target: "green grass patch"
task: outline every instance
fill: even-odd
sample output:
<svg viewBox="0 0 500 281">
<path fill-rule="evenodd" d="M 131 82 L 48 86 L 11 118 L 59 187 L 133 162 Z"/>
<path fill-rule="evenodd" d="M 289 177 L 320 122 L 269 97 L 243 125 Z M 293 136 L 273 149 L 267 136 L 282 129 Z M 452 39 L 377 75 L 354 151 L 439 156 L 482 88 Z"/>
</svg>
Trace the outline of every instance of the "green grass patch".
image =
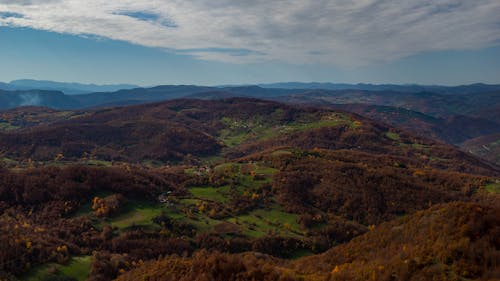
<svg viewBox="0 0 500 281">
<path fill-rule="evenodd" d="M 227 221 L 236 224 L 240 226 L 243 234 L 249 237 L 261 237 L 272 233 L 284 236 L 295 236 L 293 237 L 301 236 L 301 231 L 297 221 L 298 215 L 284 212 L 278 209 L 275 205 L 274 208 L 269 210 L 263 209 L 258 209 L 247 214 L 227 219 Z"/>
<path fill-rule="evenodd" d="M 206 186 L 194 186 L 189 188 L 190 193 L 194 198 L 202 200 L 208 200 L 221 203 L 226 203 L 231 199 L 231 195 L 235 193 L 243 194 L 246 190 L 252 190 L 258 188 L 261 184 L 272 181 L 272 175 L 278 172 L 278 170 L 270 167 L 256 164 L 225 163 L 219 165 L 214 168 L 214 171 L 223 175 L 228 183 L 232 183 L 220 187 Z M 248 174 L 241 174 L 242 165 L 246 165 Z M 193 170 L 186 170 L 186 172 L 193 173 Z M 255 173 L 255 179 L 250 173 Z"/>
<path fill-rule="evenodd" d="M 275 151 L 274 151 L 270 154 L 273 156 L 289 155 L 291 155 L 294 153 L 288 150 L 277 150 Z"/>
<path fill-rule="evenodd" d="M 228 201 L 228 194 L 224 194 L 229 191 L 229 186 L 218 187 L 214 187 L 208 186 L 206 187 L 193 187 L 189 188 L 189 190 L 193 196 L 194 196 L 201 199 L 219 202 L 224 203 Z"/>
<path fill-rule="evenodd" d="M 416 143 L 412 143 L 411 146 L 412 148 L 422 150 L 423 150 L 430 148 L 426 145 Z"/>
<path fill-rule="evenodd" d="M 202 201 L 203 200 L 198 199 L 188 198 L 184 198 L 179 200 L 179 203 L 183 205 L 188 206 L 196 205 Z"/>
<path fill-rule="evenodd" d="M 76 257 L 72 258 L 69 264 L 60 268 L 60 272 L 64 275 L 72 277 L 77 279 L 78 280 L 86 280 L 88 277 L 90 271 L 91 263 L 91 258 L 90 256 L 87 256 L 83 257 Z"/>
<path fill-rule="evenodd" d="M 163 161 L 148 159 L 150 160 L 146 160 L 142 161 L 142 165 L 147 166 L 145 167 L 156 168 L 163 166 L 166 163 L 162 162 Z"/>
<path fill-rule="evenodd" d="M 119 215 L 109 218 L 110 225 L 116 227 L 121 230 L 134 226 L 143 227 L 157 227 L 151 220 L 155 217 L 161 215 L 164 208 L 162 205 L 145 202 L 140 202 L 136 201 L 134 202 L 129 202 L 124 209 Z"/>
<path fill-rule="evenodd" d="M 399 141 L 400 139 L 400 135 L 394 132 L 388 131 L 390 132 L 386 132 L 386 134 L 385 134 L 387 138 L 388 138 L 395 141 Z"/>
<path fill-rule="evenodd" d="M 215 167 L 214 166 L 214 171 L 217 172 L 222 172 L 233 171 L 235 174 L 239 173 L 241 165 L 242 164 L 234 163 L 222 163 L 224 164 L 220 164 Z"/>
<path fill-rule="evenodd" d="M 278 225 L 286 226 L 288 230 L 295 232 L 301 232 L 300 227 L 297 221 L 298 217 L 296 214 L 288 213 L 282 211 L 278 209 L 274 209 L 268 210 L 259 209 L 252 212 L 255 216 L 263 217 L 261 218 L 272 223 Z"/>
<path fill-rule="evenodd" d="M 225 160 L 224 156 L 216 155 L 215 156 L 211 156 L 203 157 L 199 158 L 202 164 L 207 165 L 212 165 L 224 162 Z"/>
<path fill-rule="evenodd" d="M 221 133 L 221 138 L 225 145 L 229 147 L 234 147 L 242 143 L 247 139 L 248 135 L 246 132 L 235 133 L 230 131 L 231 130 L 223 130 Z"/>
<path fill-rule="evenodd" d="M 6 165 L 8 166 L 13 165 L 19 164 L 18 163 L 18 161 L 11 159 L 7 157 L 2 157 L 1 159 L 0 157 L 0 162 L 1 162 Z"/>
<path fill-rule="evenodd" d="M 71 258 L 69 262 L 63 265 L 54 263 L 47 264 L 38 266 L 34 268 L 24 276 L 20 279 L 24 281 L 28 281 L 51 280 L 54 276 L 63 277 L 65 276 L 73 278 L 79 281 L 84 281 L 88 279 L 90 271 L 91 265 L 91 256 L 84 256 L 80 257 L 75 257 Z"/>
<path fill-rule="evenodd" d="M 83 160 L 81 163 L 85 165 L 97 166 L 101 166 L 106 167 L 112 166 L 112 162 L 108 161 L 100 160 L 90 159 L 92 160 Z"/>
<path fill-rule="evenodd" d="M 257 166 L 256 170 L 256 174 L 262 174 L 267 176 L 271 176 L 279 172 L 279 170 L 274 168 L 263 166 Z"/>
<path fill-rule="evenodd" d="M 185 217 L 180 220 L 191 225 L 195 227 L 198 231 L 203 232 L 208 232 L 213 231 L 214 227 L 222 222 L 221 220 L 213 219 L 203 214 L 197 213 L 191 218 L 189 218 Z"/>
<path fill-rule="evenodd" d="M 500 182 L 494 182 L 496 183 L 491 183 L 485 186 L 485 190 L 492 193 L 500 193 Z"/>
<path fill-rule="evenodd" d="M 9 131 L 14 130 L 20 128 L 19 126 L 11 125 L 10 123 L 6 122 L 0 122 L 0 130 L 3 131 Z"/>
<path fill-rule="evenodd" d="M 219 138 L 227 147 L 233 147 L 250 140 L 264 140 L 276 137 L 282 134 L 325 127 L 333 127 L 343 125 L 348 125 L 354 128 L 359 126 L 358 122 L 351 120 L 347 115 L 334 113 L 322 116 L 305 116 L 294 122 L 279 124 L 273 124 L 267 123 L 261 118 L 255 118 L 255 120 L 234 120 L 227 117 L 222 118 L 221 121 L 228 127 L 219 132 Z"/>
</svg>

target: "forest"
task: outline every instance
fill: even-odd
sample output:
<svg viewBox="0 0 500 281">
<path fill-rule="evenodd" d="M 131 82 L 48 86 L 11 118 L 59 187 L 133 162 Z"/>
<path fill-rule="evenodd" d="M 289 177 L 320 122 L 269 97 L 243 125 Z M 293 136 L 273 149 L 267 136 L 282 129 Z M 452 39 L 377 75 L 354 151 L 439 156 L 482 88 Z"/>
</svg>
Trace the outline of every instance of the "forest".
<svg viewBox="0 0 500 281">
<path fill-rule="evenodd" d="M 414 135 L 410 132 L 342 110 L 285 104 L 250 98 L 228 98 L 217 100 L 184 99 L 148 104 L 73 111 L 61 111 L 38 108 L 6 112 L 4 117 L 16 122 L 16 127 L 0 132 L 0 280 L 378 280 L 498 280 L 500 276 L 500 168 L 493 163 L 478 158 L 441 141 Z"/>
</svg>

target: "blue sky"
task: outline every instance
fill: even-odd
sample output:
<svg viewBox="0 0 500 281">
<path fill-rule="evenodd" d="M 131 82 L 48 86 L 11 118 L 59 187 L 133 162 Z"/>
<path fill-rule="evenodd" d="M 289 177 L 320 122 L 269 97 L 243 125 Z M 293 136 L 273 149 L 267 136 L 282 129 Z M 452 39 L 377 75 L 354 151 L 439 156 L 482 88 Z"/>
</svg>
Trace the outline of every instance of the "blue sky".
<svg viewBox="0 0 500 281">
<path fill-rule="evenodd" d="M 272 1 L 203 0 L 183 1 L 136 0 L 111 1 L 95 0 L 83 1 L 61 0 L 0 0 L 0 82 L 24 78 L 90 83 L 133 83 L 145 86 L 161 84 L 197 84 L 210 85 L 262 83 L 284 81 L 445 84 L 450 85 L 474 83 L 500 83 L 500 16 L 500 2 L 484 0 L 473 1 L 427 0 L 399 3 L 390 0 Z"/>
</svg>

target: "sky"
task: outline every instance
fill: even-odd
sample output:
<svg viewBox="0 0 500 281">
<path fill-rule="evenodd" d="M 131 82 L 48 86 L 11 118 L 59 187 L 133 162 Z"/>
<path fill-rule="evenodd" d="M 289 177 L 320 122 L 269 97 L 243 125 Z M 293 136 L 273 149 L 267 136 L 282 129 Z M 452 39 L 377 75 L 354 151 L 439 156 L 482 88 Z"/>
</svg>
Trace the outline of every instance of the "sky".
<svg viewBox="0 0 500 281">
<path fill-rule="evenodd" d="M 289 81 L 318 82 L 420 84 L 454 85 L 476 83 L 500 83 L 500 1 L 496 0 L 276 0 L 118 0 L 0 0 L 0 82 L 23 78 L 100 84 L 131 83 L 146 86 L 164 84 L 191 84 L 208 85 L 264 83 Z"/>
</svg>

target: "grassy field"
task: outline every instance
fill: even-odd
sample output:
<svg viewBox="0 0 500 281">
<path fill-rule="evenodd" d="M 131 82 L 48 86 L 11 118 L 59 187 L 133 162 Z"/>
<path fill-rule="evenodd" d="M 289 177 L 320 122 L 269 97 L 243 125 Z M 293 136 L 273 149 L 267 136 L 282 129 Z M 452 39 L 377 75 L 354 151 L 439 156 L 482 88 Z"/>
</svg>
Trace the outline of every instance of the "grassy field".
<svg viewBox="0 0 500 281">
<path fill-rule="evenodd" d="M 84 256 L 80 257 L 75 257 L 71 258 L 67 264 L 62 265 L 54 263 L 47 264 L 38 266 L 34 268 L 24 276 L 20 280 L 27 281 L 52 280 L 60 280 L 56 277 L 70 277 L 75 279 L 79 281 L 83 281 L 87 279 L 89 275 L 90 271 L 91 263 L 91 256 Z"/>
<path fill-rule="evenodd" d="M 111 226 L 116 227 L 120 230 L 123 230 L 133 226 L 144 227 L 148 228 L 157 227 L 152 221 L 152 219 L 166 211 L 166 209 L 164 205 L 141 201 L 129 201 L 123 208 L 118 215 L 103 219 L 97 219 L 98 223 L 94 225 L 99 226 L 105 222 L 110 224 Z M 81 206 L 73 216 L 74 217 L 84 216 L 93 217 L 92 202 L 90 201 Z M 108 191 L 94 195 L 102 198 L 111 195 Z"/>
<path fill-rule="evenodd" d="M 236 193 L 243 194 L 244 191 L 249 191 L 258 187 L 263 183 L 272 181 L 272 175 L 278 171 L 272 168 L 255 164 L 248 164 L 226 163 L 214 167 L 214 171 L 219 173 L 228 174 L 228 177 L 232 178 L 236 183 L 232 189 L 230 185 L 219 186 L 221 187 L 205 186 L 197 186 L 189 188 L 190 193 L 197 199 L 213 201 L 221 203 L 226 203 L 230 198 L 232 193 Z M 253 179 L 251 175 L 241 174 L 241 165 L 250 165 L 251 169 L 255 174 L 263 176 L 263 179 L 257 180 Z"/>
<path fill-rule="evenodd" d="M 302 236 L 301 230 L 297 222 L 297 215 L 284 212 L 281 210 L 279 205 L 273 204 L 260 207 L 238 216 L 230 216 L 219 219 L 214 219 L 210 218 L 203 212 L 195 211 L 188 220 L 184 215 L 183 221 L 192 225 L 200 231 L 216 232 L 217 226 L 229 223 L 233 229 L 239 229 L 240 234 L 250 237 L 261 237 L 272 233 L 284 236 Z M 267 166 L 255 163 L 251 164 L 229 163 L 225 163 L 214 167 L 214 171 L 226 175 L 228 179 L 232 179 L 236 183 L 232 186 L 226 185 L 218 187 L 210 186 L 196 186 L 188 188 L 191 197 L 183 198 L 179 200 L 179 205 L 177 209 L 179 212 L 184 208 L 196 209 L 204 202 L 214 202 L 218 204 L 225 204 L 235 195 L 252 194 L 261 184 L 272 181 L 272 176 L 279 171 Z M 261 176 L 258 181 L 250 175 L 241 173 L 245 165 L 245 171 L 251 171 L 257 175 Z"/>
<path fill-rule="evenodd" d="M 189 190 L 194 197 L 199 198 L 206 200 L 214 201 L 218 202 L 223 203 L 227 202 L 229 200 L 229 196 L 228 194 L 229 190 L 229 186 L 215 187 L 208 186 L 206 187 L 193 187 L 189 188 Z"/>
<path fill-rule="evenodd" d="M 243 234 L 249 237 L 261 237 L 270 234 L 278 234 L 282 236 L 300 236 L 301 234 L 300 227 L 297 222 L 298 215 L 287 213 L 281 211 L 278 206 L 272 206 L 271 209 L 256 209 L 247 214 L 227 219 L 228 222 L 233 223 L 240 226 Z"/>
<path fill-rule="evenodd" d="M 237 232 L 248 237 L 260 237 L 270 234 L 299 237 L 303 235 L 297 222 L 297 215 L 283 212 L 279 205 L 267 203 L 239 216 L 233 216 L 229 215 L 216 219 L 208 217 L 209 209 L 203 210 L 203 204 L 218 204 L 222 206 L 227 203 L 235 196 L 248 196 L 254 193 L 259 188 L 261 184 L 270 182 L 277 170 L 260 164 L 225 163 L 212 168 L 215 172 L 227 174 L 227 181 L 234 181 L 233 185 L 229 184 L 217 187 L 213 186 L 194 186 L 188 187 L 188 194 L 179 198 L 172 198 L 172 206 L 167 205 L 130 200 L 118 215 L 103 219 L 96 219 L 101 223 L 108 223 L 119 231 L 125 231 L 133 226 L 153 230 L 161 227 L 153 223 L 153 218 L 160 215 L 165 215 L 174 220 L 192 225 L 200 232 L 218 232 L 220 228 L 224 229 L 224 224 L 229 225 Z M 90 202 L 81 207 L 75 216 L 93 216 Z M 260 176 L 258 181 L 250 174 L 242 174 L 243 166 L 247 172 L 251 171 Z M 186 169 L 186 173 L 194 173 L 195 169 Z M 102 197 L 110 194 L 99 194 Z"/>
<path fill-rule="evenodd" d="M 147 227 L 157 227 L 152 221 L 153 218 L 160 215 L 162 213 L 163 207 L 162 205 L 148 203 L 146 202 L 133 201 L 128 203 L 123 211 L 119 215 L 109 218 L 108 222 L 111 226 L 116 227 L 121 230 L 134 226 Z"/>
<path fill-rule="evenodd" d="M 300 120 L 290 123 L 275 125 L 269 124 L 259 119 L 246 121 L 240 120 L 235 120 L 225 117 L 221 121 L 229 127 L 220 131 L 219 138 L 227 147 L 234 147 L 248 140 L 264 140 L 276 137 L 282 134 L 314 129 L 325 127 L 332 127 L 344 125 L 348 125 L 352 127 L 357 127 L 361 124 L 350 119 L 347 115 L 335 113 L 319 117 L 315 120 Z"/>
<path fill-rule="evenodd" d="M 232 215 L 228 212 L 224 217 L 210 218 L 208 209 L 203 210 L 199 207 L 205 204 L 218 204 L 223 206 L 236 195 L 243 196 L 256 192 L 261 184 L 271 181 L 277 170 L 258 163 L 228 163 L 213 167 L 214 172 L 228 173 L 226 178 L 229 182 L 233 181 L 233 185 L 213 186 L 196 186 L 188 187 L 188 193 L 180 197 L 171 197 L 171 205 L 135 200 L 131 197 L 118 215 L 105 218 L 94 218 L 91 202 L 83 205 L 73 216 L 87 216 L 92 218 L 100 228 L 105 222 L 116 229 L 119 235 L 133 227 L 140 227 L 148 231 L 157 231 L 162 227 L 153 223 L 153 218 L 160 215 L 165 215 L 176 222 L 188 224 L 195 228 L 198 233 L 214 233 L 224 236 L 243 235 L 249 238 L 257 238 L 269 235 L 275 235 L 300 238 L 304 236 L 298 223 L 298 215 L 284 212 L 278 204 L 267 201 L 240 215 Z M 58 278 L 69 277 L 78 280 L 86 280 L 89 275 L 91 264 L 91 256 L 72 257 L 68 263 L 63 265 L 53 263 L 37 266 L 20 279 L 22 280 L 54 280 Z M 296 253 L 296 257 L 311 254 L 305 251 Z M 106 192 L 94 196 L 104 197 L 112 195 Z M 199 168 L 192 168 L 185 171 L 193 174 Z M 260 175 L 259 180 L 255 180 L 255 175 Z M 246 171 L 244 175 L 241 171 Z"/>
</svg>

